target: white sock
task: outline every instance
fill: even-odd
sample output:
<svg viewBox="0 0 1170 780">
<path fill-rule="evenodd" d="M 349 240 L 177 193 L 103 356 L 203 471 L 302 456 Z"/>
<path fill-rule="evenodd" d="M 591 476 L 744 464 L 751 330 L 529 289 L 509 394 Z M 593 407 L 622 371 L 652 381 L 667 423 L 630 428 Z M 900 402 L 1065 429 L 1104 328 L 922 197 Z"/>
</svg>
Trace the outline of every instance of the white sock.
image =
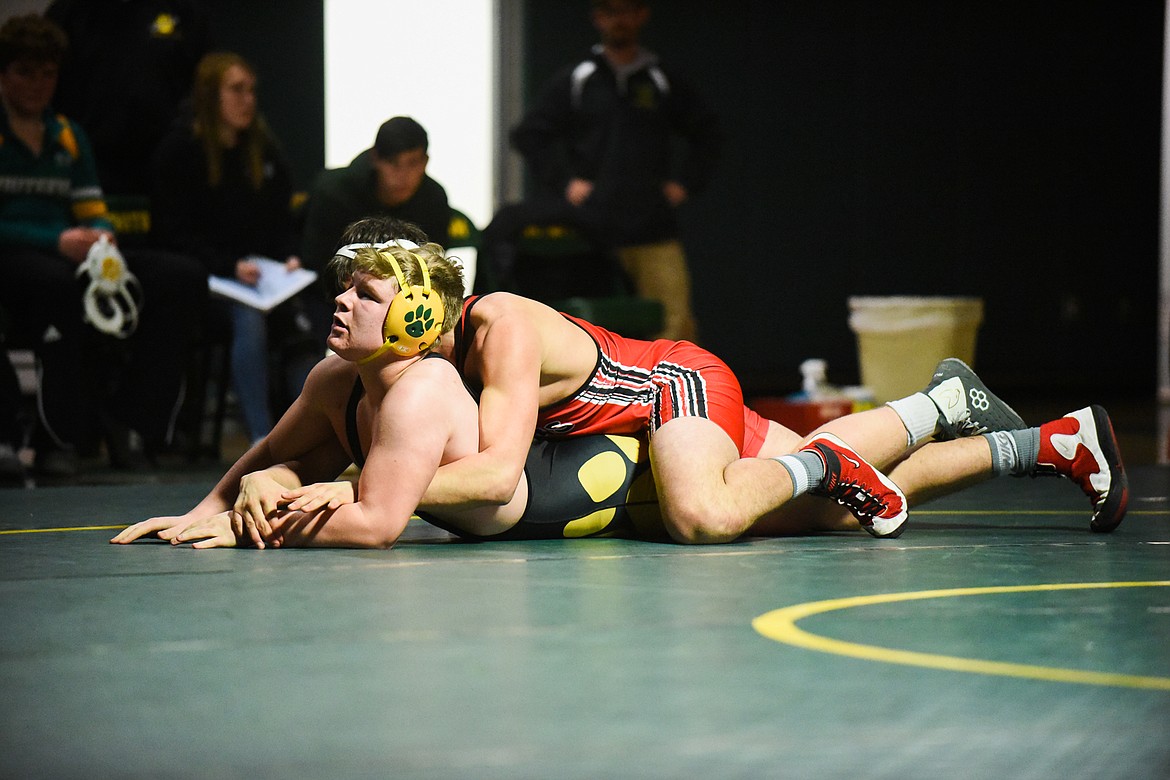
<svg viewBox="0 0 1170 780">
<path fill-rule="evenodd" d="M 940 412 L 934 401 L 924 393 L 919 392 L 904 398 L 888 402 L 887 405 L 896 412 L 906 428 L 908 436 L 908 445 L 912 447 L 921 441 L 933 436 L 937 431 Z"/>
</svg>

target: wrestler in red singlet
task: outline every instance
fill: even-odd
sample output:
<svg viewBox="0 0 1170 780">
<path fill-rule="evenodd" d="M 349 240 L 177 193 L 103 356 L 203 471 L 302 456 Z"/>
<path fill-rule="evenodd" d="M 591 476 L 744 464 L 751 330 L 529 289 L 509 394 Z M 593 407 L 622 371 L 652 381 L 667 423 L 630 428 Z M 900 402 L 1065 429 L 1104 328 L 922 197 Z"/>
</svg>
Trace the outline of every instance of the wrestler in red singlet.
<svg viewBox="0 0 1170 780">
<path fill-rule="evenodd" d="M 594 433 L 649 435 L 666 422 L 677 417 L 697 416 L 715 421 L 732 439 L 743 457 L 757 456 L 767 433 L 768 422 L 743 404 L 742 390 L 733 372 L 722 360 L 692 343 L 663 340 L 648 341 L 626 338 L 581 319 L 562 313 L 565 318 L 585 330 L 599 347 L 596 368 L 585 384 L 569 397 L 539 410 L 536 436 L 554 438 Z M 467 351 L 474 340 L 469 315 L 480 295 L 467 298 L 455 333 L 454 357 L 462 376 Z M 471 393 L 478 398 L 480 388 L 471 385 L 463 375 Z"/>
</svg>

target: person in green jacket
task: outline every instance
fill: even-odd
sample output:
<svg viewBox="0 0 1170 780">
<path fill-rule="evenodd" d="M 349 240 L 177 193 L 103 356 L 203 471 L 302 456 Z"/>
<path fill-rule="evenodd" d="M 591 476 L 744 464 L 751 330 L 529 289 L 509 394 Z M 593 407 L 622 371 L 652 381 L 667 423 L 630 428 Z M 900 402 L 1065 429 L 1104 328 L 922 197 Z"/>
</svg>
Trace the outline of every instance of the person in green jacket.
<svg viewBox="0 0 1170 780">
<path fill-rule="evenodd" d="M 87 135 L 77 123 L 50 109 L 67 40 L 57 25 L 35 14 L 9 18 L 0 29 L 0 274 L 0 305 L 7 313 L 11 338 L 34 348 L 40 364 L 39 425 L 33 441 L 37 473 L 68 478 L 78 471 L 78 448 L 96 448 L 103 437 L 115 467 L 142 467 L 146 453 L 166 447 L 186 365 L 188 350 L 199 329 L 207 299 L 206 274 L 192 259 L 158 252 L 125 252 L 125 266 L 141 286 L 134 326 L 111 338 L 86 324 L 109 309 L 86 308 L 87 276 L 79 270 L 96 243 L 116 241 Z M 94 281 L 114 272 L 105 262 Z"/>
</svg>

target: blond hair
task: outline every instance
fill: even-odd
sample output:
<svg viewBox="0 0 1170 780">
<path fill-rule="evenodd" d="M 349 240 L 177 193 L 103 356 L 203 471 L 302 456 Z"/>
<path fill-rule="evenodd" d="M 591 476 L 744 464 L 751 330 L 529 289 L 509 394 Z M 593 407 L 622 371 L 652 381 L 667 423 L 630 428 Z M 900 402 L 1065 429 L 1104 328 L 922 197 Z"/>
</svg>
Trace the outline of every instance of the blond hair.
<svg viewBox="0 0 1170 780">
<path fill-rule="evenodd" d="M 408 287 L 424 283 L 421 265 L 426 265 L 430 288 L 439 294 L 444 312 L 443 333 L 451 331 L 461 316 L 463 303 L 464 283 L 463 269 L 454 258 L 448 257 L 440 245 L 430 242 L 415 246 L 412 242 L 404 241 L 382 244 L 356 244 L 341 248 L 330 262 L 329 269 L 343 286 L 348 285 L 354 274 L 360 272 L 381 279 L 397 279 L 391 259 L 397 264 Z"/>
</svg>

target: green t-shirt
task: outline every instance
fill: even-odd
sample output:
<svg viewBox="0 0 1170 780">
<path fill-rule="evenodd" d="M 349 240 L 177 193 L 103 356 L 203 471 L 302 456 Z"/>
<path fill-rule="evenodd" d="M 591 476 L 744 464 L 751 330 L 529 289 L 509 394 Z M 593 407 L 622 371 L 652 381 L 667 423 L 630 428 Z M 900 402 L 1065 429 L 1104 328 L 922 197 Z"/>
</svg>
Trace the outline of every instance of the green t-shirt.
<svg viewBox="0 0 1170 780">
<path fill-rule="evenodd" d="M 45 112 L 45 137 L 40 155 L 36 154 L 12 132 L 5 112 L 0 107 L 0 244 L 24 246 L 55 250 L 60 233 L 70 227 L 82 225 L 113 231 L 96 171 L 93 153 L 83 130 L 63 116 Z"/>
</svg>

